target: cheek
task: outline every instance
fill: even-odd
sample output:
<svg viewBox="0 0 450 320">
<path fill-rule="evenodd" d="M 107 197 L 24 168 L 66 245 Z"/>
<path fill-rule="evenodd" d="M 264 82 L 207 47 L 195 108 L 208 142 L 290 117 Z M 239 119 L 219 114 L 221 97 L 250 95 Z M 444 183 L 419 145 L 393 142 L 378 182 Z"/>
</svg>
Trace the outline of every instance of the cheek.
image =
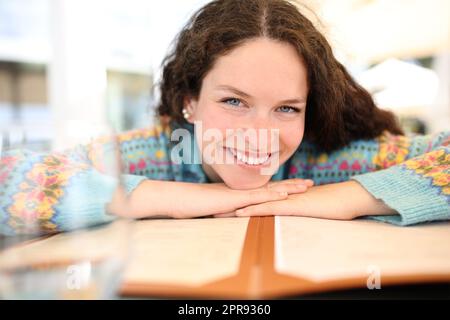
<svg viewBox="0 0 450 320">
<path fill-rule="evenodd" d="M 216 106 L 212 104 L 200 104 L 197 112 L 195 118 L 197 125 L 201 123 L 201 135 L 196 135 L 197 144 L 201 143 L 202 149 L 201 151 L 204 157 L 205 153 L 210 154 L 212 150 L 216 149 L 218 143 L 222 143 L 226 135 L 226 129 L 233 128 L 233 121 L 222 112 L 220 112 L 220 109 Z M 217 133 L 220 136 L 216 136 Z"/>
<path fill-rule="evenodd" d="M 214 105 L 208 106 L 203 106 L 202 111 L 196 119 L 197 121 L 201 121 L 203 126 L 203 130 L 210 129 L 218 129 L 221 131 L 225 131 L 225 129 L 229 129 L 234 127 L 235 123 L 232 118 L 224 112 L 220 112 L 222 111 Z"/>
<path fill-rule="evenodd" d="M 280 131 L 280 144 L 287 153 L 291 154 L 295 152 L 299 146 L 303 138 L 304 132 L 304 122 L 302 121 L 301 123 L 297 123 L 292 125 L 286 126 Z"/>
<path fill-rule="evenodd" d="M 235 129 L 237 124 L 236 123 L 236 117 L 231 116 L 216 106 L 212 104 L 210 105 L 202 105 L 197 114 L 195 121 L 200 122 L 202 127 L 203 138 L 202 149 L 211 144 L 222 143 L 227 136 L 227 129 Z M 215 137 L 211 139 L 211 133 Z M 215 134 L 219 134 L 219 137 L 215 136 Z M 197 137 L 197 141 L 199 141 L 200 137 Z"/>
</svg>

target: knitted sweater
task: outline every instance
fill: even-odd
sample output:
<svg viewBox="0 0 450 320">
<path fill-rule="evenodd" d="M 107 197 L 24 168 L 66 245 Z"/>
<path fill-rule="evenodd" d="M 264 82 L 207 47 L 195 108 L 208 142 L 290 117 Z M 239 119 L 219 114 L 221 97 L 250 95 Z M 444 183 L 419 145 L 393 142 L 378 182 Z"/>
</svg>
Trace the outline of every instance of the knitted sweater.
<svg viewBox="0 0 450 320">
<path fill-rule="evenodd" d="M 370 193 L 397 211 L 397 215 L 375 216 L 369 218 L 403 226 L 426 222 L 450 219 L 450 132 L 442 132 L 436 135 L 418 136 L 397 136 L 386 133 L 376 139 L 354 141 L 342 149 L 329 153 L 320 152 L 313 144 L 304 141 L 292 157 L 282 166 L 271 180 L 279 180 L 291 178 L 306 178 L 314 180 L 316 185 L 340 182 L 350 179 L 356 180 Z M 12 235 L 37 231 L 30 227 L 30 221 L 37 222 L 39 232 L 50 233 L 95 225 L 111 221 L 115 218 L 105 211 L 105 206 L 110 200 L 118 182 L 116 178 L 106 174 L 107 154 L 115 151 L 110 141 L 99 139 L 87 145 L 80 145 L 64 152 L 48 154 L 40 154 L 24 150 L 9 151 L 3 154 L 0 165 L 0 234 Z M 173 128 L 157 123 L 153 128 L 130 131 L 116 136 L 121 150 L 122 169 L 121 182 L 128 193 L 132 192 L 140 182 L 146 179 L 208 183 L 208 179 L 200 164 L 178 164 L 171 160 L 171 153 L 174 143 L 170 138 Z M 194 156 L 198 158 L 200 153 L 191 134 Z M 187 129 L 193 134 L 193 126 L 186 125 Z"/>
</svg>

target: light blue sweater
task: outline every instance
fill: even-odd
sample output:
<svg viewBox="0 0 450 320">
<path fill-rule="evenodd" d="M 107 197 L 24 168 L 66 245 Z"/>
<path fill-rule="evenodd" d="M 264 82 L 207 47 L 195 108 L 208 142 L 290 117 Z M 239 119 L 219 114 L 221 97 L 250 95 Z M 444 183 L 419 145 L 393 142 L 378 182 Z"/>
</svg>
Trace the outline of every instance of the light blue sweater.
<svg viewBox="0 0 450 320">
<path fill-rule="evenodd" d="M 351 179 L 358 181 L 367 191 L 397 211 L 398 215 L 368 217 L 374 219 L 404 226 L 413 224 L 450 219 L 450 132 L 443 132 L 435 135 L 407 137 L 385 134 L 376 139 L 356 141 L 337 151 L 328 154 L 321 152 L 311 143 L 303 142 L 296 152 L 278 171 L 271 179 L 307 178 L 314 180 L 316 185 L 345 181 Z M 47 154 L 38 154 L 27 151 L 10 151 L 1 158 L 0 175 L 0 234 L 10 234 L 36 232 L 29 229 L 29 220 L 38 221 L 40 232 L 55 232 L 104 223 L 115 219 L 105 211 L 105 206 L 110 200 L 118 180 L 105 174 L 105 159 L 115 150 L 110 142 L 98 140 L 90 144 L 71 149 L 63 153 Z M 121 181 L 128 193 L 132 192 L 140 182 L 146 179 L 208 183 L 208 179 L 200 164 L 175 164 L 170 157 L 174 143 L 169 139 L 173 128 L 157 125 L 153 129 L 129 131 L 118 136 L 123 170 Z M 198 148 L 193 138 L 192 157 L 199 159 Z M 185 125 L 186 129 L 193 133 L 193 126 Z"/>
</svg>

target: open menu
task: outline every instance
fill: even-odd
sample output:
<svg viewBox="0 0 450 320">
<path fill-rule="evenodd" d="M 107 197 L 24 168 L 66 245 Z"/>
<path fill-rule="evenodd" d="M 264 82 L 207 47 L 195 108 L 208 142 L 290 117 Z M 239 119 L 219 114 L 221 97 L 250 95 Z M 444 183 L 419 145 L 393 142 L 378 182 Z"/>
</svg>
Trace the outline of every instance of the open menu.
<svg viewBox="0 0 450 320">
<path fill-rule="evenodd" d="M 131 232 L 131 255 L 122 276 L 120 293 L 125 296 L 177 297 L 198 298 L 274 298 L 340 289 L 363 288 L 373 284 L 383 287 L 390 285 L 446 282 L 450 282 L 450 221 L 406 227 L 400 227 L 365 219 L 349 221 L 339 221 L 290 216 L 286 217 L 219 218 L 190 219 L 186 220 L 154 219 L 136 221 Z M 61 246 L 63 237 L 71 237 L 70 233 L 57 235 L 8 249 L 0 254 L 0 262 L 8 262 L 8 256 L 34 257 L 26 252 L 43 252 L 52 261 L 69 260 L 68 251 Z M 105 250 L 102 244 L 102 231 L 94 231 L 90 237 L 98 237 L 98 250 Z"/>
</svg>

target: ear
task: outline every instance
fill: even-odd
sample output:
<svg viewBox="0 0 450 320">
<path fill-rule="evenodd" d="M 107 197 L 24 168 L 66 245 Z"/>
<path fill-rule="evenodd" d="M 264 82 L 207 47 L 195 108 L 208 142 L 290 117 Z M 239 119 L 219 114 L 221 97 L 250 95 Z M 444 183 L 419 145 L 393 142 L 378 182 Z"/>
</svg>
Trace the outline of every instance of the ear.
<svg viewBox="0 0 450 320">
<path fill-rule="evenodd" d="M 197 106 L 198 103 L 197 100 L 191 97 L 185 97 L 184 100 L 183 107 L 189 112 L 190 116 L 186 121 L 192 124 L 194 124 Z"/>
</svg>

